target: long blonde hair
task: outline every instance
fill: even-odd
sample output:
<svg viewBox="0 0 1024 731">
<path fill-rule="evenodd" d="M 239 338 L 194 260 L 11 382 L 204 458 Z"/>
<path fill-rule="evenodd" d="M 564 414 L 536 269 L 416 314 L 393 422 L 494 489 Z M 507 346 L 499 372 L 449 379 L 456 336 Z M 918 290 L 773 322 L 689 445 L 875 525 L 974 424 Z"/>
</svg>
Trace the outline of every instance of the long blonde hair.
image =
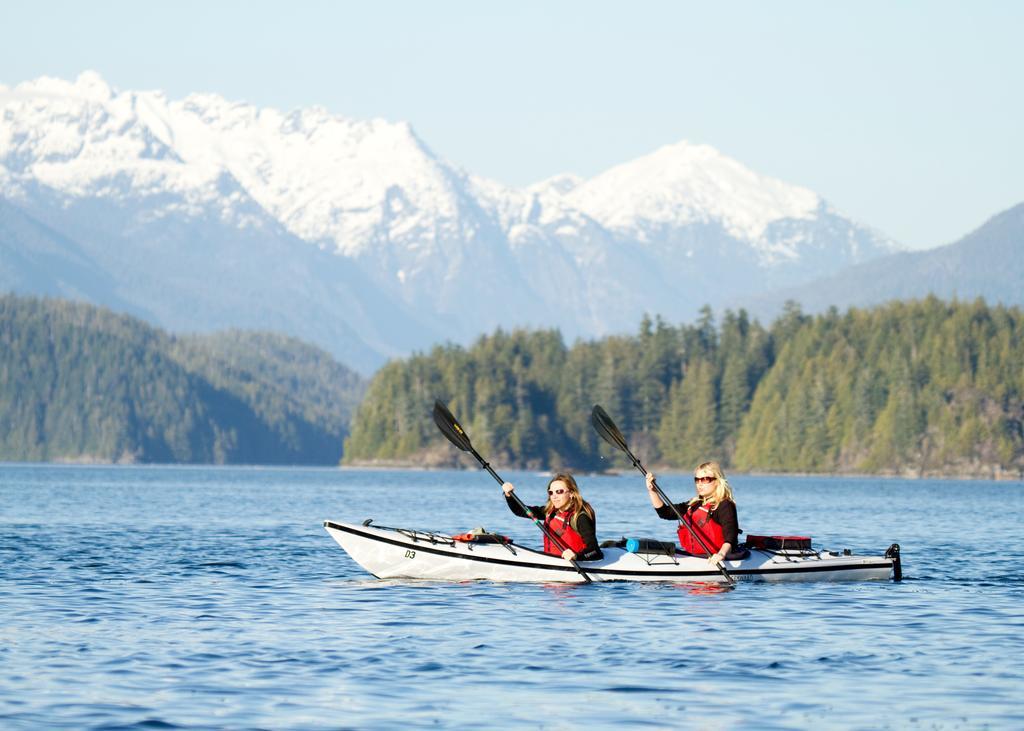
<svg viewBox="0 0 1024 731">
<path fill-rule="evenodd" d="M 572 510 L 574 514 L 573 519 L 573 523 L 575 523 L 575 517 L 584 511 L 590 516 L 592 520 L 595 518 L 595 512 L 591 505 L 582 498 L 577 483 L 572 475 L 568 473 L 556 473 L 546 487 L 549 491 L 554 483 L 560 481 L 564 483 L 569 491 L 569 503 L 566 507 L 567 510 Z M 556 511 L 549 494 L 544 510 L 546 515 Z"/>
<path fill-rule="evenodd" d="M 698 495 L 688 502 L 690 506 L 702 502 L 714 508 L 721 504 L 724 500 L 735 502 L 731 488 L 723 471 L 719 463 L 712 461 L 701 463 L 696 467 L 694 471 L 695 478 L 699 473 L 705 473 L 709 472 L 716 478 L 715 489 L 713 493 L 705 500 Z"/>
</svg>

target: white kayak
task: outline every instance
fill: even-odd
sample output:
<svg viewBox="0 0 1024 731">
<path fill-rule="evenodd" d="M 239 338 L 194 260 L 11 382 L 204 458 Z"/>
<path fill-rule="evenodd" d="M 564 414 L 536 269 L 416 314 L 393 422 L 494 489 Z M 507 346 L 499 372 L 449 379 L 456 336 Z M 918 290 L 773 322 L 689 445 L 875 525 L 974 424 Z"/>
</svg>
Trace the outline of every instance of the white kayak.
<svg viewBox="0 0 1024 731">
<path fill-rule="evenodd" d="M 507 582 L 553 582 L 580 583 L 585 579 L 568 561 L 515 543 L 483 543 L 465 542 L 443 533 L 375 526 L 368 520 L 361 525 L 324 521 L 325 529 L 356 563 L 377 578 L 422 579 L 448 581 L 489 580 Z M 882 556 L 857 556 L 844 552 L 808 549 L 750 549 L 743 558 L 723 562 L 729 573 L 735 579 L 772 581 L 833 581 L 902 579 L 898 544 L 893 544 Z M 633 552 L 621 547 L 606 547 L 601 560 L 577 562 L 593 582 L 618 581 L 725 582 L 725 576 L 703 558 L 679 552 L 673 554 Z"/>
</svg>

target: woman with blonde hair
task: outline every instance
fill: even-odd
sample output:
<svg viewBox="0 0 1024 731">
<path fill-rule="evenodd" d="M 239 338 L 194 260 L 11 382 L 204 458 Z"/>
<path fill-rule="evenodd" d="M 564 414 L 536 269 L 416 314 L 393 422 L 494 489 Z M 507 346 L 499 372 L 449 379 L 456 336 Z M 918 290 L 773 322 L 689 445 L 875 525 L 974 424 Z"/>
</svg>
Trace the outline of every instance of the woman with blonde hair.
<svg viewBox="0 0 1024 731">
<path fill-rule="evenodd" d="M 558 473 L 549 482 L 547 487 L 548 499 L 544 506 L 528 506 L 533 515 L 544 515 L 544 524 L 558 539 L 562 545 L 556 545 L 545 533 L 544 552 L 552 555 L 561 556 L 567 560 L 597 560 L 604 557 L 596 540 L 596 514 L 591 505 L 583 499 L 573 475 L 566 473 Z M 506 481 L 502 486 L 510 510 L 519 517 L 529 517 L 517 501 L 510 496 L 515 487 Z"/>
<path fill-rule="evenodd" d="M 677 533 L 681 549 L 688 553 L 700 556 L 708 556 L 708 563 L 719 565 L 737 545 L 739 530 L 736 507 L 731 488 L 718 462 L 709 461 L 701 464 L 694 471 L 696 497 L 688 502 L 676 504 L 676 510 L 662 501 L 654 487 L 655 475 L 649 472 L 645 475 L 650 500 L 660 518 L 670 520 L 677 519 L 677 511 L 683 518 Z"/>
</svg>

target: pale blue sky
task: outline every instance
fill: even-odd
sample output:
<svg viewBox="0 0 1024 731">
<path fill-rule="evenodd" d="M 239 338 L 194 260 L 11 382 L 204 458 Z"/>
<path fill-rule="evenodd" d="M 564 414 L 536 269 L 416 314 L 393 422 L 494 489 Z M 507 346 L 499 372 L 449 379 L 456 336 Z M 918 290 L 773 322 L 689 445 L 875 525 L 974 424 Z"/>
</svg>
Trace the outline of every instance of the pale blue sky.
<svg viewBox="0 0 1024 731">
<path fill-rule="evenodd" d="M 710 144 L 757 171 L 814 189 L 843 212 L 916 248 L 952 242 L 1003 209 L 1024 201 L 1024 2 L 620 2 L 350 2 L 55 2 L 6 2 L 0 44 L 0 83 L 10 85 L 42 75 L 72 78 L 85 69 L 96 69 L 116 88 L 164 90 L 174 99 L 198 90 L 285 110 L 316 104 L 348 117 L 407 120 L 437 153 L 472 172 L 519 186 L 565 171 L 587 176 L 681 139 Z"/>
</svg>

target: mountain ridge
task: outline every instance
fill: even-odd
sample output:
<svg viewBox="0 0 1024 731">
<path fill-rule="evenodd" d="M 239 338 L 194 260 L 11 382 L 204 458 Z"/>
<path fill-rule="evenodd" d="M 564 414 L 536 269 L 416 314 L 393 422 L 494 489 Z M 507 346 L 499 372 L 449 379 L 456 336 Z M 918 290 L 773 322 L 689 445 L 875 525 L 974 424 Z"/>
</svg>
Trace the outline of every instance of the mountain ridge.
<svg viewBox="0 0 1024 731">
<path fill-rule="evenodd" d="M 994 215 L 981 225 L 954 242 L 930 250 L 901 252 L 850 267 L 833 276 L 813 280 L 799 287 L 770 292 L 744 303 L 758 312 L 780 312 L 786 300 L 798 301 L 808 312 L 821 312 L 829 307 L 872 306 L 889 300 L 922 298 L 929 295 L 947 299 L 971 300 L 978 297 L 1008 305 L 1024 305 L 1024 202 Z"/>
<path fill-rule="evenodd" d="M 350 416 L 363 395 L 365 381 L 318 348 L 274 333 L 233 331 L 209 335 L 171 335 L 134 317 L 90 304 L 58 299 L 1 295 L 0 300 L 0 411 L 5 428 L 0 431 L 0 459 L 40 461 L 282 464 L 334 465 L 340 458 Z"/>
<path fill-rule="evenodd" d="M 0 197 L 57 231 L 111 280 L 118 295 L 163 326 L 206 330 L 253 324 L 238 317 L 239 291 L 281 329 L 317 343 L 367 373 L 387 358 L 446 340 L 465 342 L 496 327 L 558 327 L 570 339 L 628 331 L 645 311 L 676 320 L 692 318 L 703 304 L 722 306 L 741 293 L 796 284 L 893 251 L 898 246 L 882 234 L 844 218 L 812 191 L 757 174 L 707 145 L 678 142 L 584 180 L 568 173 L 520 190 L 474 175 L 436 155 L 407 122 L 349 119 L 316 107 L 287 112 L 230 101 L 215 94 L 192 94 L 177 102 L 156 91 L 117 91 L 92 71 L 72 82 L 47 78 L 0 89 Z M 210 253 L 211 270 L 203 285 L 189 285 L 184 274 L 202 267 L 196 240 Z M 204 303 L 187 317 L 171 317 L 172 301 Z M 178 276 L 171 279 L 148 269 L 141 251 Z M 22 270 L 0 279 L 0 289 L 33 279 Z M 264 293 L 267 270 L 290 281 Z M 175 293 L 155 303 L 160 286 Z M 31 249 L 31 245 L 13 238 L 9 247 Z M 212 282 L 232 285 L 218 293 Z M 152 281 L 143 292 L 133 282 Z"/>
</svg>

